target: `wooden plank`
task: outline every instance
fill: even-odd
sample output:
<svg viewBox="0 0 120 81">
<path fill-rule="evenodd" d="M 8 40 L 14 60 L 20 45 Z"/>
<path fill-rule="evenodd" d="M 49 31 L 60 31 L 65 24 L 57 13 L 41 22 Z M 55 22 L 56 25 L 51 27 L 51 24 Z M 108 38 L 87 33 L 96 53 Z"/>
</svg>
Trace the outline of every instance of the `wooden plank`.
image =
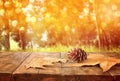
<svg viewBox="0 0 120 81">
<path fill-rule="evenodd" d="M 25 66 L 27 64 L 35 57 L 42 57 L 40 56 L 47 57 L 54 57 L 63 58 L 67 58 L 67 57 L 66 53 L 39 53 L 35 52 L 37 53 L 33 53 L 19 66 L 21 67 L 18 67 L 16 71 L 15 70 L 13 77 L 14 75 L 14 80 L 17 81 L 107 81 L 105 80 L 112 81 L 117 80 L 119 81 L 118 75 L 120 70 L 118 66 L 113 67 L 110 71 L 106 72 L 103 73 L 101 68 L 97 65 L 92 67 L 64 67 L 64 64 L 57 64 L 56 62 L 56 66 L 52 67 L 47 67 L 47 69 L 37 69 L 29 68 L 31 69 L 26 69 Z M 115 56 L 119 56 L 117 54 L 113 55 L 115 54 L 110 54 L 111 57 Z M 113 73 L 114 73 L 118 76 L 111 76 L 111 73 Z M 116 72 L 113 70 L 113 72 L 112 71 L 113 68 L 114 70 L 115 68 Z"/>
<path fill-rule="evenodd" d="M 120 81 L 120 64 L 118 64 L 113 67 L 108 71 L 112 77 L 113 77 L 114 81 Z M 107 56 L 118 58 L 120 59 L 120 53 L 112 53 L 108 54 L 104 54 Z"/>
<path fill-rule="evenodd" d="M 38 69 L 34 69 L 32 68 L 26 69 L 26 65 L 35 57 L 39 55 L 37 54 L 33 54 L 33 53 L 19 66 L 13 73 L 14 81 L 34 81 L 32 78 L 35 77 L 36 79 L 36 75 L 37 75 L 39 70 Z M 28 79 L 30 78 L 32 79 L 30 80 L 26 80 Z"/>
<path fill-rule="evenodd" d="M 46 53 L 44 52 L 42 53 L 35 52 L 31 54 L 29 58 L 28 58 L 21 64 L 19 68 L 18 67 L 16 71 L 15 71 L 13 76 L 14 76 L 15 81 L 42 81 L 43 77 L 43 75 L 49 74 L 47 75 L 53 75 L 51 74 L 55 75 L 59 74 L 59 76 L 61 72 L 60 71 L 61 68 L 57 67 L 58 66 L 54 67 L 49 67 L 46 69 L 38 69 L 32 68 L 26 69 L 25 65 L 26 66 L 29 62 L 30 64 L 30 62 L 35 56 L 35 58 L 38 57 L 42 57 L 40 56 L 45 57 L 58 57 L 59 58 L 60 57 L 60 53 Z"/>
<path fill-rule="evenodd" d="M 112 53 L 104 53 L 105 56 L 113 57 L 118 58 L 120 58 L 120 53 L 116 53 L 112 52 L 114 53 L 110 52 Z"/>
<path fill-rule="evenodd" d="M 41 69 L 39 70 L 39 74 L 60 74 L 61 72 L 61 64 L 59 65 L 60 64 L 56 64 L 55 67 L 47 67 L 47 69 Z M 48 56 L 46 57 L 51 57 L 56 58 L 54 57 L 59 58 L 60 58 L 60 53 L 46 53 L 45 52 L 44 57 Z"/>
<path fill-rule="evenodd" d="M 13 79 L 11 79 L 12 73 L 12 72 L 16 70 L 17 66 L 18 68 L 19 66 L 29 54 L 30 53 L 24 52 L 20 53 L 22 52 L 13 53 L 15 52 L 3 52 L 1 53 L 0 54 L 0 72 L 1 78 L 0 76 L 0 81 L 9 81 Z"/>
<path fill-rule="evenodd" d="M 108 72 L 104 72 L 103 74 L 102 69 L 97 66 L 92 66 L 94 67 L 91 66 L 87 67 L 89 66 L 85 67 L 68 67 L 68 68 L 63 66 L 62 70 L 62 74 L 65 75 L 109 75 L 109 73 Z"/>
<path fill-rule="evenodd" d="M 16 71 L 14 71 L 14 74 L 25 73 L 36 73 L 36 69 L 31 69 L 33 68 L 28 69 L 27 70 L 25 66 L 29 63 L 30 63 L 32 59 L 38 57 L 38 58 L 42 56 L 43 57 L 59 57 L 60 56 L 59 53 L 48 53 L 42 52 L 44 53 L 35 52 L 33 53 L 28 57 L 30 58 L 28 58 L 21 64 L 19 68 L 18 67 Z M 37 70 L 37 72 L 38 72 L 38 71 Z"/>
<path fill-rule="evenodd" d="M 16 71 L 16 69 L 22 62 L 30 53 L 24 52 L 18 52 L 16 53 L 12 52 L 6 53 L 8 52 L 1 54 L 0 55 L 0 73 L 12 73 L 15 69 Z"/>
<path fill-rule="evenodd" d="M 117 66 L 112 67 L 110 71 L 108 72 L 113 76 L 120 75 L 120 65 L 115 65 Z"/>
<path fill-rule="evenodd" d="M 12 78 L 12 73 L 0 73 L 0 81 L 14 81 L 13 76 Z"/>
<path fill-rule="evenodd" d="M 120 65 L 115 65 L 117 66 L 112 67 L 110 71 L 109 72 L 112 76 L 114 79 L 114 81 L 120 81 Z"/>
<path fill-rule="evenodd" d="M 98 66 L 84 67 L 68 67 L 68 68 L 63 66 L 66 64 L 62 64 L 62 71 L 63 73 L 61 74 L 66 75 L 111 75 L 107 72 L 103 73 L 101 68 Z M 61 57 L 63 58 L 67 58 L 67 57 L 66 53 L 61 53 Z"/>
<path fill-rule="evenodd" d="M 63 77 L 64 80 L 68 80 L 69 81 L 69 80 L 76 81 L 80 80 L 81 81 L 93 81 L 91 80 L 100 81 L 105 81 L 107 80 L 103 80 L 102 76 L 103 77 L 105 77 L 110 81 L 114 80 L 113 79 L 109 72 L 105 72 L 103 73 L 101 68 L 97 65 L 96 66 L 82 67 L 64 67 L 65 64 L 62 64 L 62 73 L 61 74 L 67 77 Z M 61 58 L 67 58 L 67 57 L 66 53 L 61 53 Z"/>
<path fill-rule="evenodd" d="M 65 75 L 60 78 L 62 79 L 57 81 L 115 81 L 112 77 L 108 76 L 98 75 Z"/>
<path fill-rule="evenodd" d="M 63 78 L 63 80 L 67 81 L 65 80 L 70 81 L 68 80 L 77 81 L 106 81 L 107 78 L 108 81 L 113 81 L 113 77 L 107 72 L 103 73 L 101 69 L 99 68 L 97 67 L 99 66 L 95 66 L 93 67 L 76 67 L 64 68 L 63 66 L 62 71 L 62 75 L 63 75 L 65 76 L 61 78 Z M 104 79 L 105 77 L 106 79 Z"/>
<path fill-rule="evenodd" d="M 40 78 L 39 76 L 38 81 L 62 81 L 61 78 L 61 68 L 62 70 L 61 65 L 60 63 L 56 63 L 54 67 L 47 67 L 47 69 L 40 69 L 39 72 Z M 60 53 L 51 53 L 53 54 L 48 53 L 44 55 L 47 56 L 52 57 L 55 58 L 53 57 L 61 58 L 61 57 Z"/>
</svg>

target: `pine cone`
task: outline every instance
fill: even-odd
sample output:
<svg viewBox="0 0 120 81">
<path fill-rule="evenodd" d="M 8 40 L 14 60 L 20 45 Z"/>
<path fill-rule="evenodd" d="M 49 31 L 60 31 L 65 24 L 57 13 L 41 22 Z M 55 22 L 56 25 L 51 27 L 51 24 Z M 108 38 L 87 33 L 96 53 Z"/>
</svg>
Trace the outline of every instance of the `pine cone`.
<svg viewBox="0 0 120 81">
<path fill-rule="evenodd" d="M 73 49 L 69 52 L 68 53 L 68 58 L 74 62 L 78 62 L 78 63 L 83 61 L 87 59 L 87 55 L 85 51 L 79 48 L 75 48 Z"/>
</svg>

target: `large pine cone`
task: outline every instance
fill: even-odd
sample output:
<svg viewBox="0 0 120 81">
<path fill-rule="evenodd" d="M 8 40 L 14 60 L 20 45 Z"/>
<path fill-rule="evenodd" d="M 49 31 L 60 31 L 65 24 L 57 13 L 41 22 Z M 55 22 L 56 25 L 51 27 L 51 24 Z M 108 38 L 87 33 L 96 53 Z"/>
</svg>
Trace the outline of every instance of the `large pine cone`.
<svg viewBox="0 0 120 81">
<path fill-rule="evenodd" d="M 68 53 L 68 57 L 71 61 L 75 62 L 79 62 L 78 63 L 83 61 L 87 59 L 87 53 L 83 50 L 79 48 L 75 48 L 73 49 L 69 52 Z"/>
</svg>

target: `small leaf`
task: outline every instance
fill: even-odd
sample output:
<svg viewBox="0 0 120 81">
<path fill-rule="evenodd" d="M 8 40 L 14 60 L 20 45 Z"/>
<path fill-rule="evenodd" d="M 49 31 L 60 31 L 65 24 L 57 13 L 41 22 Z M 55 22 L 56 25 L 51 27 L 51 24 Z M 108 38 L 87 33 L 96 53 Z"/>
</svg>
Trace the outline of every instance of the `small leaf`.
<svg viewBox="0 0 120 81">
<path fill-rule="evenodd" d="M 45 66 L 54 66 L 53 62 L 54 63 L 61 62 L 62 63 L 66 63 L 68 61 L 66 59 L 62 59 L 49 57 L 35 57 L 30 61 L 31 62 L 26 65 L 26 69 L 33 68 L 38 68 L 45 69 Z"/>
</svg>

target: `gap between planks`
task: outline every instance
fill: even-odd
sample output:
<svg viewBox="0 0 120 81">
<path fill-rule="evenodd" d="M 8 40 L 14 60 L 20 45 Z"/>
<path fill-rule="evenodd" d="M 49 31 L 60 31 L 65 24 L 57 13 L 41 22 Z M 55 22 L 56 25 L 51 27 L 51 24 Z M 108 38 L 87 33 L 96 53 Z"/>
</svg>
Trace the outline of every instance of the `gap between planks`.
<svg viewBox="0 0 120 81">
<path fill-rule="evenodd" d="M 33 53 L 31 52 L 25 52 L 26 54 L 30 54 L 24 58 L 21 62 L 15 69 L 12 73 L 13 75 L 14 73 L 25 60 L 29 57 L 31 57 L 29 56 Z"/>
</svg>

